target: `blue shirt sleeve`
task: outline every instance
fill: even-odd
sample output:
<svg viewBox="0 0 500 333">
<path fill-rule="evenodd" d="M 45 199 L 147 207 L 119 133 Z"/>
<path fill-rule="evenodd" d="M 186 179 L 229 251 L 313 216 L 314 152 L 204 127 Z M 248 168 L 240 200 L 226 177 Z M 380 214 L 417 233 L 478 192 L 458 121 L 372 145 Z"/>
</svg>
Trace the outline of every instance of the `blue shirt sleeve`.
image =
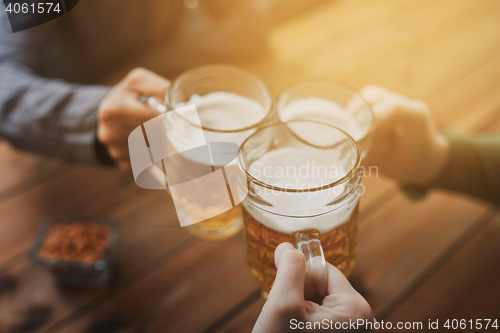
<svg viewBox="0 0 500 333">
<path fill-rule="evenodd" d="M 91 163 L 99 163 L 95 151 L 97 120 L 97 109 L 100 102 L 110 88 L 105 86 L 72 84 L 58 79 L 43 77 L 39 74 L 43 68 L 43 55 L 53 37 L 55 25 L 51 22 L 21 32 L 13 33 L 4 10 L 0 10 L 0 136 L 6 139 L 19 148 L 72 161 Z"/>
</svg>

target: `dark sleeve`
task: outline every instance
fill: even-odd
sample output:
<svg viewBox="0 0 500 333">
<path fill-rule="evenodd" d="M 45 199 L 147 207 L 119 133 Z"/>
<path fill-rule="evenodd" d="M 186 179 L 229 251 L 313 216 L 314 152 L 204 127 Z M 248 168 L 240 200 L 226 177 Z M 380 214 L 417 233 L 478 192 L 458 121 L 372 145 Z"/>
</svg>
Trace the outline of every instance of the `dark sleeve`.
<svg viewBox="0 0 500 333">
<path fill-rule="evenodd" d="M 450 155 L 445 168 L 439 178 L 429 186 L 432 187 L 459 192 L 488 201 L 496 205 L 500 206 L 500 136 L 496 135 L 483 135 L 473 136 L 453 134 L 446 134 L 450 142 Z"/>
<path fill-rule="evenodd" d="M 4 11 L 0 9 L 0 136 L 8 140 L 16 147 L 73 161 L 98 163 L 96 152 L 97 107 L 109 88 L 104 86 L 93 86 L 73 84 L 60 80 L 41 77 L 37 74 L 43 65 L 43 56 L 45 48 L 49 47 L 54 31 L 54 23 L 49 23 L 13 34 Z"/>
<path fill-rule="evenodd" d="M 438 188 L 451 191 L 463 193 L 490 202 L 500 207 L 500 136 L 496 135 L 465 135 L 445 133 L 450 143 L 450 155 L 441 175 L 426 188 Z M 418 189 L 410 187 L 403 187 L 404 192 L 411 198 L 416 198 L 420 197 L 425 193 L 425 189 Z"/>
</svg>

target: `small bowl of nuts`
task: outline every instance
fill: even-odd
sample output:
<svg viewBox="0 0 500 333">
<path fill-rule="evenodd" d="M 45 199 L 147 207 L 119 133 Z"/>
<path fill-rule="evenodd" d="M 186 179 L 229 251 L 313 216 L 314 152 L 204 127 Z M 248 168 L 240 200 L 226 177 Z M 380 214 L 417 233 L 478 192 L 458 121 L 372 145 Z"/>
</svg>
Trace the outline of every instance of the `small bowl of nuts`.
<svg viewBox="0 0 500 333">
<path fill-rule="evenodd" d="M 61 284 L 95 287 L 101 287 L 107 284 L 112 276 L 112 255 L 118 236 L 118 223 L 110 218 L 102 216 L 77 216 L 69 214 L 58 214 L 53 216 L 46 216 L 42 220 L 28 254 L 29 260 L 34 264 L 46 267 L 53 272 L 57 282 Z"/>
</svg>

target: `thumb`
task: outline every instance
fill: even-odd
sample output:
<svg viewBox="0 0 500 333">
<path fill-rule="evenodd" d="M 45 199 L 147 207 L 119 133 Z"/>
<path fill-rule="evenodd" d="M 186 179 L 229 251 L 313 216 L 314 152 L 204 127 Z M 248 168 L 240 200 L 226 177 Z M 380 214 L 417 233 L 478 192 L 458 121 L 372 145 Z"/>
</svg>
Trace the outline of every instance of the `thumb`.
<svg viewBox="0 0 500 333">
<path fill-rule="evenodd" d="M 288 243 L 282 243 L 275 249 L 275 262 L 277 269 L 277 275 L 268 298 L 271 302 L 276 300 L 285 304 L 296 304 L 304 301 L 304 286 L 306 267 L 306 263 L 304 255 L 299 251 L 294 248 L 292 244 Z"/>
</svg>

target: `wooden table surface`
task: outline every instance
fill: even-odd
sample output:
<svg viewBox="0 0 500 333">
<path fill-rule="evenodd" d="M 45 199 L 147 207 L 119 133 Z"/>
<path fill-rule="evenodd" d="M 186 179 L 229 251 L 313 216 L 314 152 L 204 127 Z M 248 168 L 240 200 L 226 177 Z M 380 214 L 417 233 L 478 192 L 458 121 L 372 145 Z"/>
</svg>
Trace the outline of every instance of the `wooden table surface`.
<svg viewBox="0 0 500 333">
<path fill-rule="evenodd" d="M 195 238 L 180 227 L 170 200 L 165 192 L 142 190 L 135 185 L 129 173 L 85 166 L 70 165 L 15 151 L 5 141 L 0 144 L 0 332 L 250 332 L 264 302 L 246 264 L 242 233 L 223 241 L 208 241 Z M 240 65 L 262 77 L 275 93 L 301 77 L 316 76 L 336 78 L 358 87 L 371 83 L 380 84 L 406 95 L 427 101 L 440 128 L 478 133 L 500 131 L 500 3 L 496 0 L 359 0 L 328 2 L 274 25 L 269 35 L 269 57 Z M 368 299 L 378 320 L 401 321 L 421 321 L 454 319 L 500 318 L 500 214 L 496 208 L 461 195 L 432 191 L 421 201 L 409 201 L 391 180 L 373 177 L 365 179 L 366 193 L 362 196 L 359 226 L 358 259 L 350 282 Z M 91 289 L 56 285 L 49 272 L 28 262 L 26 254 L 43 215 L 59 211 L 106 214 L 122 221 L 116 256 L 115 276 L 107 288 Z"/>
</svg>

